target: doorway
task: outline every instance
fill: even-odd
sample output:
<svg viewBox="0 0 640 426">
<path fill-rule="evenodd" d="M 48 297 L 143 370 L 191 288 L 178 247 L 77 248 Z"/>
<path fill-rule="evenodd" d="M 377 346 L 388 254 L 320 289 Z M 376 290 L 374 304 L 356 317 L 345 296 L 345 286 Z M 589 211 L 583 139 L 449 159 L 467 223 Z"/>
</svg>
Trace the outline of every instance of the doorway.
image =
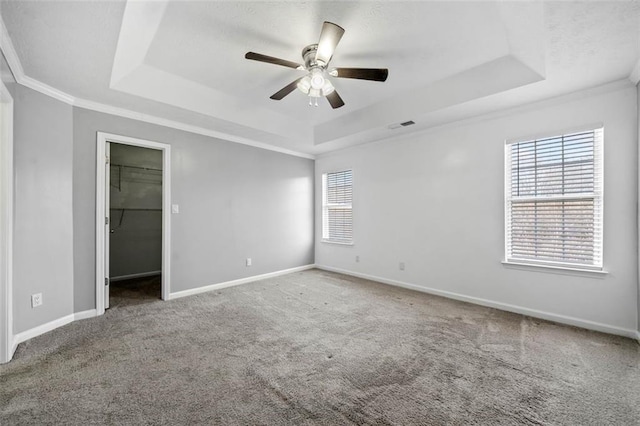
<svg viewBox="0 0 640 426">
<path fill-rule="evenodd" d="M 96 215 L 96 305 L 98 316 L 110 307 L 110 301 L 115 301 L 119 304 L 136 304 L 157 297 L 167 300 L 170 290 L 170 145 L 103 133 L 99 132 L 97 139 L 98 151 Z"/>
<path fill-rule="evenodd" d="M 150 300 L 161 298 L 162 250 L 162 150 L 109 142 L 107 148 L 110 169 L 108 195 L 109 214 L 108 255 L 109 262 L 107 271 L 109 279 L 108 291 L 105 295 L 105 308 L 110 308 L 114 302 L 118 305 L 138 304 Z"/>
</svg>

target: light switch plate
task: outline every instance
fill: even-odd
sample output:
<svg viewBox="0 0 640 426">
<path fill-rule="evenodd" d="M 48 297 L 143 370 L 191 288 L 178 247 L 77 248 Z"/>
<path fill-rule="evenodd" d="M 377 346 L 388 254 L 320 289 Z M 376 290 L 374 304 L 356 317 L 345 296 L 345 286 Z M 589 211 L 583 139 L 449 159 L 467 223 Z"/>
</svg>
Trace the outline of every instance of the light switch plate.
<svg viewBox="0 0 640 426">
<path fill-rule="evenodd" d="M 172 204 L 172 213 L 174 214 L 178 214 L 179 212 L 179 205 L 177 204 Z"/>
</svg>

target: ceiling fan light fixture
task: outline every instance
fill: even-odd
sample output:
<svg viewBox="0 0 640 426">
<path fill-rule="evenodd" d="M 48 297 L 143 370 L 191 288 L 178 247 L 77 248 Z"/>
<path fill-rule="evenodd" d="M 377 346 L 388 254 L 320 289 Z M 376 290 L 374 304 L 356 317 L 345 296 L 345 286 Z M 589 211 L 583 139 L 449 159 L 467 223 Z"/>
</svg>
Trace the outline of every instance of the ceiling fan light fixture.
<svg viewBox="0 0 640 426">
<path fill-rule="evenodd" d="M 330 80 L 326 79 L 324 84 L 321 90 L 322 96 L 325 97 L 335 91 L 335 89 Z"/>
<path fill-rule="evenodd" d="M 325 77 L 323 71 L 320 69 L 314 69 L 307 75 L 302 78 L 297 84 L 297 88 L 306 95 L 316 98 L 321 97 L 325 97 L 336 90 L 329 79 Z"/>
<path fill-rule="evenodd" d="M 297 83 L 297 88 L 302 92 L 305 94 L 309 94 L 309 92 L 311 88 L 311 77 L 308 75 L 304 77 Z"/>
<path fill-rule="evenodd" d="M 326 79 L 325 79 L 321 70 L 316 68 L 317 69 L 312 70 L 310 80 L 311 87 L 315 89 L 320 89 L 324 87 Z"/>
<path fill-rule="evenodd" d="M 387 68 L 334 68 L 328 69 L 329 63 L 338 44 L 344 33 L 344 29 L 335 23 L 324 21 L 318 44 L 310 44 L 303 48 L 302 53 L 304 65 L 290 61 L 253 52 L 247 52 L 244 58 L 261 62 L 269 63 L 299 70 L 307 71 L 307 74 L 295 80 L 269 97 L 271 99 L 279 101 L 297 89 L 309 97 L 309 104 L 318 106 L 318 97 L 326 97 L 333 110 L 346 105 L 329 79 L 333 77 L 366 80 L 383 82 L 387 80 L 388 72 Z"/>
</svg>

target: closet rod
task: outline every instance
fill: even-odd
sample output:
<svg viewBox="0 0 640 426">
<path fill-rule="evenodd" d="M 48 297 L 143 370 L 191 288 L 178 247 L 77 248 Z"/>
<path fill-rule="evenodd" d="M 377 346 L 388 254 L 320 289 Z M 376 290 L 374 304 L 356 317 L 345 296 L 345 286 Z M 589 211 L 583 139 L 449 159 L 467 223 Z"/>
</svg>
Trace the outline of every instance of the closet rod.
<svg viewBox="0 0 640 426">
<path fill-rule="evenodd" d="M 110 164 L 115 167 L 133 168 L 137 169 L 153 171 L 157 171 L 162 172 L 162 169 L 150 168 L 138 166 L 134 166 L 117 164 Z"/>
<path fill-rule="evenodd" d="M 139 211 L 162 211 L 162 209 L 160 208 L 119 208 L 111 207 L 110 210 L 116 210 Z"/>
</svg>

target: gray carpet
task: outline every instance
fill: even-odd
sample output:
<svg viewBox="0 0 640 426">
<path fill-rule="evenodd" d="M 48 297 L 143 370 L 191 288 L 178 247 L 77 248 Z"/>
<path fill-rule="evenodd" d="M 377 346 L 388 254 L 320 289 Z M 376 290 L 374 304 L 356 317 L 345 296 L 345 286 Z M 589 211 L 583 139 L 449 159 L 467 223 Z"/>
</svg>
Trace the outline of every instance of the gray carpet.
<svg viewBox="0 0 640 426">
<path fill-rule="evenodd" d="M 523 424 L 618 425 L 640 424 L 640 346 L 633 340 L 574 328 L 317 270 L 312 270 L 163 303 L 151 289 L 153 280 L 138 294 L 133 287 L 115 293 L 111 308 L 104 316 L 76 322 L 20 345 L 13 362 L 0 367 L 0 425 L 25 424 L 86 424 L 359 425 Z"/>
</svg>

